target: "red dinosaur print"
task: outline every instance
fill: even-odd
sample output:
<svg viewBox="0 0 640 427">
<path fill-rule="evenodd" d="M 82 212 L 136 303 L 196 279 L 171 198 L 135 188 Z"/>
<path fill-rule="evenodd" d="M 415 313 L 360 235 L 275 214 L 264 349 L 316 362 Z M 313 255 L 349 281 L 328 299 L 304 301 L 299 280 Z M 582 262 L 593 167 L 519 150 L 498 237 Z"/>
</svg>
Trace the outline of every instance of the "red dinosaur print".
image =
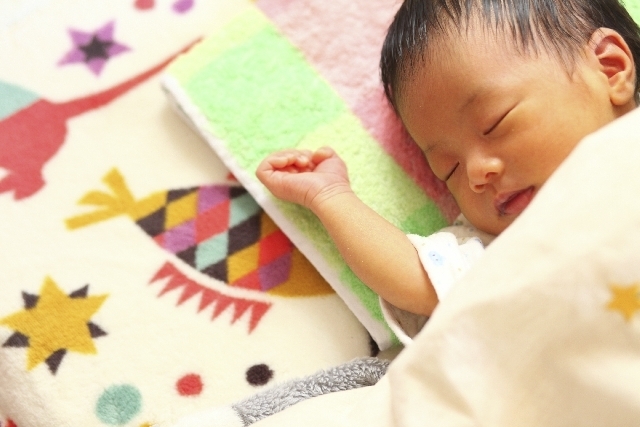
<svg viewBox="0 0 640 427">
<path fill-rule="evenodd" d="M 57 152 L 64 143 L 67 132 L 67 120 L 107 104 L 161 71 L 165 67 L 179 54 L 189 49 L 194 43 L 152 68 L 116 86 L 101 92 L 67 102 L 57 103 L 42 99 L 33 103 L 0 121 L 0 168 L 6 169 L 8 173 L 0 182 L 0 193 L 13 192 L 14 199 L 18 200 L 31 196 L 41 189 L 45 184 L 42 173 L 44 166 Z"/>
</svg>

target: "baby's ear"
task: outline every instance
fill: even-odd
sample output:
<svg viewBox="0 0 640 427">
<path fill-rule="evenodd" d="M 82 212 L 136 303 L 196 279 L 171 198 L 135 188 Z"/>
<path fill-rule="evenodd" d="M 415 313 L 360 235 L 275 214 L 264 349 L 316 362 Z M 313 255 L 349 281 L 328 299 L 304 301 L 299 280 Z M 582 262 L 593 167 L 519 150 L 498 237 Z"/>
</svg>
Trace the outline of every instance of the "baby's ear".
<svg viewBox="0 0 640 427">
<path fill-rule="evenodd" d="M 636 76 L 634 58 L 628 45 L 622 36 L 614 30 L 607 28 L 600 28 L 592 34 L 589 44 L 590 50 L 595 56 L 599 65 L 599 70 L 608 78 L 610 99 L 614 106 L 625 106 L 630 102 L 634 102 L 635 96 Z"/>
</svg>

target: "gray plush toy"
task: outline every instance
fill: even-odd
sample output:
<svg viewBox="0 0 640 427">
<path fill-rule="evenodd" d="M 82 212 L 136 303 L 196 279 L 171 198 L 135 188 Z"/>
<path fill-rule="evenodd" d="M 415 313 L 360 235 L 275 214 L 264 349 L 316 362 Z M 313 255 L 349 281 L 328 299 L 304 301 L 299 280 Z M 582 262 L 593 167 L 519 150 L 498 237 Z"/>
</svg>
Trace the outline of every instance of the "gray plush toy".
<svg viewBox="0 0 640 427">
<path fill-rule="evenodd" d="M 178 427 L 245 427 L 307 399 L 334 392 L 359 388 L 376 384 L 386 372 L 390 361 L 370 357 L 355 359 L 347 363 L 331 368 L 303 378 L 291 380 L 274 386 L 262 392 L 258 393 L 227 407 L 214 408 L 182 418 L 177 423 L 165 426 Z"/>
</svg>

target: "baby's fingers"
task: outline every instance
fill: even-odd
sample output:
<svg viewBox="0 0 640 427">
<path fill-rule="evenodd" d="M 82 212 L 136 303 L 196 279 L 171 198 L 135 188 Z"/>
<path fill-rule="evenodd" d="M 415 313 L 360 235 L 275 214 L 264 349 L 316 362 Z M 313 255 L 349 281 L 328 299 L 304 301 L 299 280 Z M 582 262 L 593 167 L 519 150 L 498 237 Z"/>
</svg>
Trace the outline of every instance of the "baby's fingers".
<svg viewBox="0 0 640 427">
<path fill-rule="evenodd" d="M 294 174 L 311 170 L 311 166 L 309 158 L 306 153 L 295 150 L 289 150 L 271 154 L 260 163 L 256 171 L 256 174 L 260 181 L 266 184 L 267 182 L 272 180 L 278 173 L 289 173 Z"/>
<path fill-rule="evenodd" d="M 266 158 L 264 162 L 270 166 L 275 169 L 282 169 L 295 163 L 295 154 L 282 152 L 283 153 L 277 153 L 273 154 Z"/>
<path fill-rule="evenodd" d="M 337 155 L 336 154 L 335 152 L 332 148 L 325 146 L 326 147 L 322 147 L 313 153 L 311 155 L 311 159 L 314 163 L 318 164 L 327 159 Z"/>
<path fill-rule="evenodd" d="M 266 159 L 267 163 L 274 169 L 290 172 L 297 172 L 312 169 L 313 163 L 311 159 L 312 153 L 307 150 L 290 150 L 288 151 L 280 152 L 273 154 Z"/>
</svg>

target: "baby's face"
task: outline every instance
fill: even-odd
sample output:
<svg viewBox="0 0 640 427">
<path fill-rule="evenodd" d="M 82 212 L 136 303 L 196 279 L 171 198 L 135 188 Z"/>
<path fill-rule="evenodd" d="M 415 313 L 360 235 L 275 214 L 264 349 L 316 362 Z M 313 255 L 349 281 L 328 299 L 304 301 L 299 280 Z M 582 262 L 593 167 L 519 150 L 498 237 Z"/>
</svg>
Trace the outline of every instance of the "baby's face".
<svg viewBox="0 0 640 427">
<path fill-rule="evenodd" d="M 609 99 L 606 76 L 593 70 L 588 60 L 579 59 L 571 76 L 558 60 L 543 53 L 537 56 L 518 54 L 510 44 L 496 42 L 495 35 L 488 36 L 471 27 L 468 37 L 451 37 L 446 40 L 446 53 L 436 54 L 405 86 L 398 107 L 400 114 L 409 132 L 424 152 L 430 166 L 438 178 L 444 180 L 466 218 L 479 229 L 498 235 L 524 210 L 550 176 L 583 137 L 613 120 L 619 113 L 615 111 Z"/>
</svg>

